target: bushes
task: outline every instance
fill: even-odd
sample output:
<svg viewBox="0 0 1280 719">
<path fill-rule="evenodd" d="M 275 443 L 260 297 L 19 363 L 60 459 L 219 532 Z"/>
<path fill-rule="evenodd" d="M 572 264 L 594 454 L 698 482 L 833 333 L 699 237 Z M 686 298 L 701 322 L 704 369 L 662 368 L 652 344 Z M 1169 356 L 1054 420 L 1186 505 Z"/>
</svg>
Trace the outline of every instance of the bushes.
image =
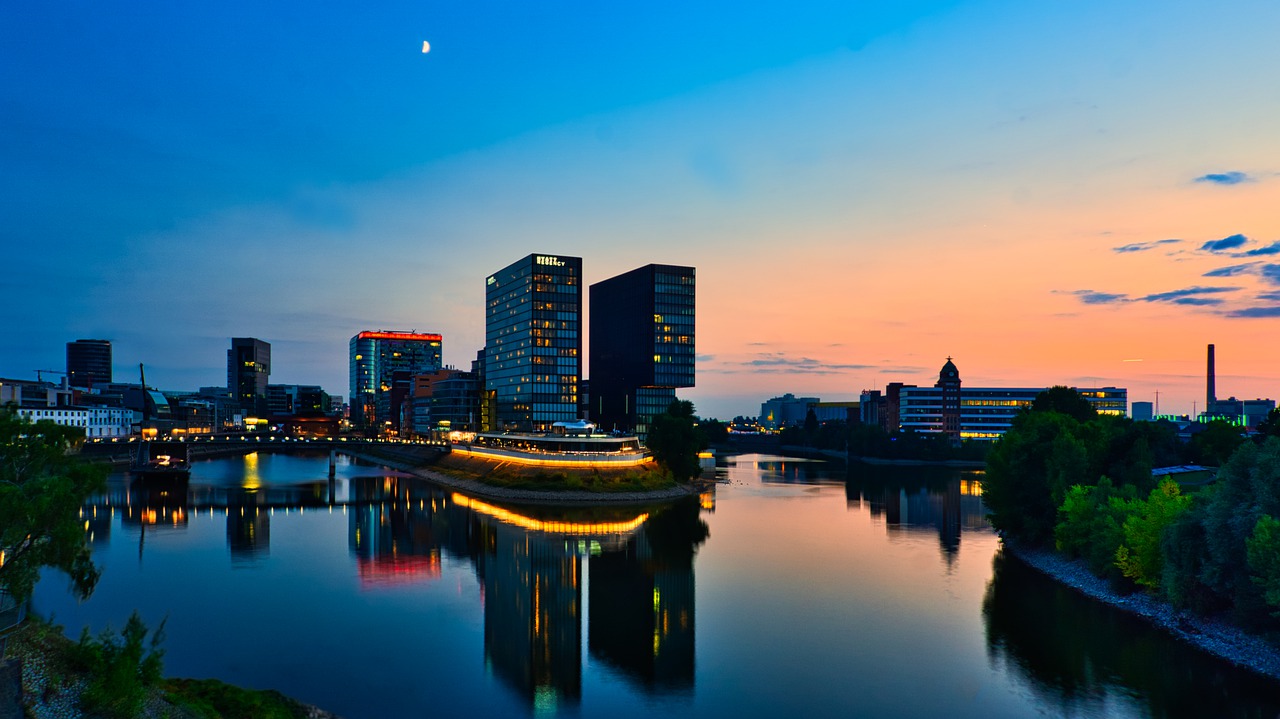
<svg viewBox="0 0 1280 719">
<path fill-rule="evenodd" d="M 1063 412 L 1079 405 L 1060 392 L 1053 402 L 1037 402 L 1043 409 L 1023 412 L 991 451 L 983 489 L 992 524 L 1008 539 L 1034 545 L 1052 541 L 1059 551 L 1085 560 L 1096 574 L 1121 582 L 1127 580 L 1180 606 L 1203 612 L 1229 611 L 1238 624 L 1257 629 L 1280 627 L 1280 493 L 1280 437 L 1268 437 L 1264 443 L 1242 442 L 1236 429 L 1226 425 L 1211 426 L 1190 450 L 1217 459 L 1231 452 L 1212 487 L 1188 497 L 1168 478 L 1156 486 L 1150 465 L 1177 459 L 1167 427 L 1120 418 Z"/>
<path fill-rule="evenodd" d="M 1107 477 L 1103 477 L 1096 486 L 1074 485 L 1068 491 L 1058 512 L 1059 521 L 1055 527 L 1055 547 L 1069 556 L 1083 558 L 1095 574 L 1117 581 L 1121 575 L 1116 562 L 1116 552 L 1124 540 L 1123 526 L 1126 518 L 1124 500 L 1132 498 L 1134 493 L 1128 486 L 1118 491 Z"/>
<path fill-rule="evenodd" d="M 132 718 L 140 713 L 148 688 L 156 684 L 161 675 L 163 651 L 158 646 L 163 640 L 163 621 L 151 635 L 151 640 L 147 641 L 148 630 L 135 610 L 118 637 L 108 627 L 94 640 L 86 626 L 78 643 L 71 651 L 71 659 L 74 665 L 89 674 L 90 681 L 81 698 L 82 708 L 108 717 Z"/>
</svg>

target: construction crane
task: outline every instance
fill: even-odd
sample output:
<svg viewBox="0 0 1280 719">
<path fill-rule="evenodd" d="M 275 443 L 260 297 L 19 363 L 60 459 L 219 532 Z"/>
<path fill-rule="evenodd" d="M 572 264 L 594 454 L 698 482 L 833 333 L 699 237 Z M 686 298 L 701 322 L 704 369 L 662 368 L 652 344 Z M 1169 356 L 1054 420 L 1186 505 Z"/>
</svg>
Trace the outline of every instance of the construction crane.
<svg viewBox="0 0 1280 719">
<path fill-rule="evenodd" d="M 67 376 L 66 372 L 54 370 L 46 369 L 37 369 L 33 371 L 35 371 L 37 375 L 37 382 L 43 382 L 42 374 L 51 374 Z"/>
</svg>

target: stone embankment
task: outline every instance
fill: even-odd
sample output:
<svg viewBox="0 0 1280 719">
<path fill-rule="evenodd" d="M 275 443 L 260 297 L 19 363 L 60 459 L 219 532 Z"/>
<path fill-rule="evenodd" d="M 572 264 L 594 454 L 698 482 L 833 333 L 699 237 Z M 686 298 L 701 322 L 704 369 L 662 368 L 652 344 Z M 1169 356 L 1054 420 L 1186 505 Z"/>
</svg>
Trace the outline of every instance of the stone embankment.
<svg viewBox="0 0 1280 719">
<path fill-rule="evenodd" d="M 1052 551 L 1029 549 L 1013 545 L 1005 541 L 1005 551 L 1038 571 L 1087 596 L 1144 619 L 1164 629 L 1180 639 L 1243 668 L 1280 681 L 1280 648 L 1227 622 L 1203 617 L 1179 610 L 1168 603 L 1142 593 L 1123 595 L 1112 590 L 1109 583 L 1093 574 L 1082 561 L 1072 560 Z"/>
</svg>

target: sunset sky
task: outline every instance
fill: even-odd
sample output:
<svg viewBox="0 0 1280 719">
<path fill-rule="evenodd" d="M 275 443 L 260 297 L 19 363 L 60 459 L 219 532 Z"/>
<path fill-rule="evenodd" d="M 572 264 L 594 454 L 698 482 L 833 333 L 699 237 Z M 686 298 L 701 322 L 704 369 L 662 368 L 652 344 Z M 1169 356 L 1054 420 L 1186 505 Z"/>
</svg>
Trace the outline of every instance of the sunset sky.
<svg viewBox="0 0 1280 719">
<path fill-rule="evenodd" d="M 1203 409 L 1205 344 L 1216 343 L 1219 396 L 1280 398 L 1280 3 L 1259 2 L 650 2 L 630 7 L 598 2 L 189 3 L 9 1 L 0 5 L 0 225 L 6 267 L 0 285 L 0 377 L 34 379 L 36 368 L 63 369 L 67 340 L 111 339 L 118 380 L 133 381 L 142 361 L 150 384 L 176 390 L 223 384 L 230 336 L 254 336 L 273 345 L 272 382 L 317 384 L 346 397 L 348 338 L 366 328 L 442 332 L 446 363 L 466 368 L 484 341 L 484 276 L 531 252 L 581 256 L 588 285 L 649 262 L 694 265 L 698 270 L 697 387 L 682 393 L 706 416 L 755 415 L 764 399 L 786 392 L 844 401 L 895 380 L 930 385 L 949 355 L 972 386 L 1117 385 L 1171 413 Z"/>
</svg>

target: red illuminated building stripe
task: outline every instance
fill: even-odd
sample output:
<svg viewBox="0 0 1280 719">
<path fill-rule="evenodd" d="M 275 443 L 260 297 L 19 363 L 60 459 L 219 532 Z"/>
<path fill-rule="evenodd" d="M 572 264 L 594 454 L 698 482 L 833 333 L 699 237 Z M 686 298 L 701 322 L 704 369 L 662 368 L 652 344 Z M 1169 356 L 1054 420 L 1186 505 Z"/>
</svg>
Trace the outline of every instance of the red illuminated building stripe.
<svg viewBox="0 0 1280 719">
<path fill-rule="evenodd" d="M 374 331 L 362 331 L 356 337 L 360 339 L 412 340 L 429 341 L 442 341 L 442 335 L 438 334 L 427 334 L 396 332 Z"/>
</svg>

